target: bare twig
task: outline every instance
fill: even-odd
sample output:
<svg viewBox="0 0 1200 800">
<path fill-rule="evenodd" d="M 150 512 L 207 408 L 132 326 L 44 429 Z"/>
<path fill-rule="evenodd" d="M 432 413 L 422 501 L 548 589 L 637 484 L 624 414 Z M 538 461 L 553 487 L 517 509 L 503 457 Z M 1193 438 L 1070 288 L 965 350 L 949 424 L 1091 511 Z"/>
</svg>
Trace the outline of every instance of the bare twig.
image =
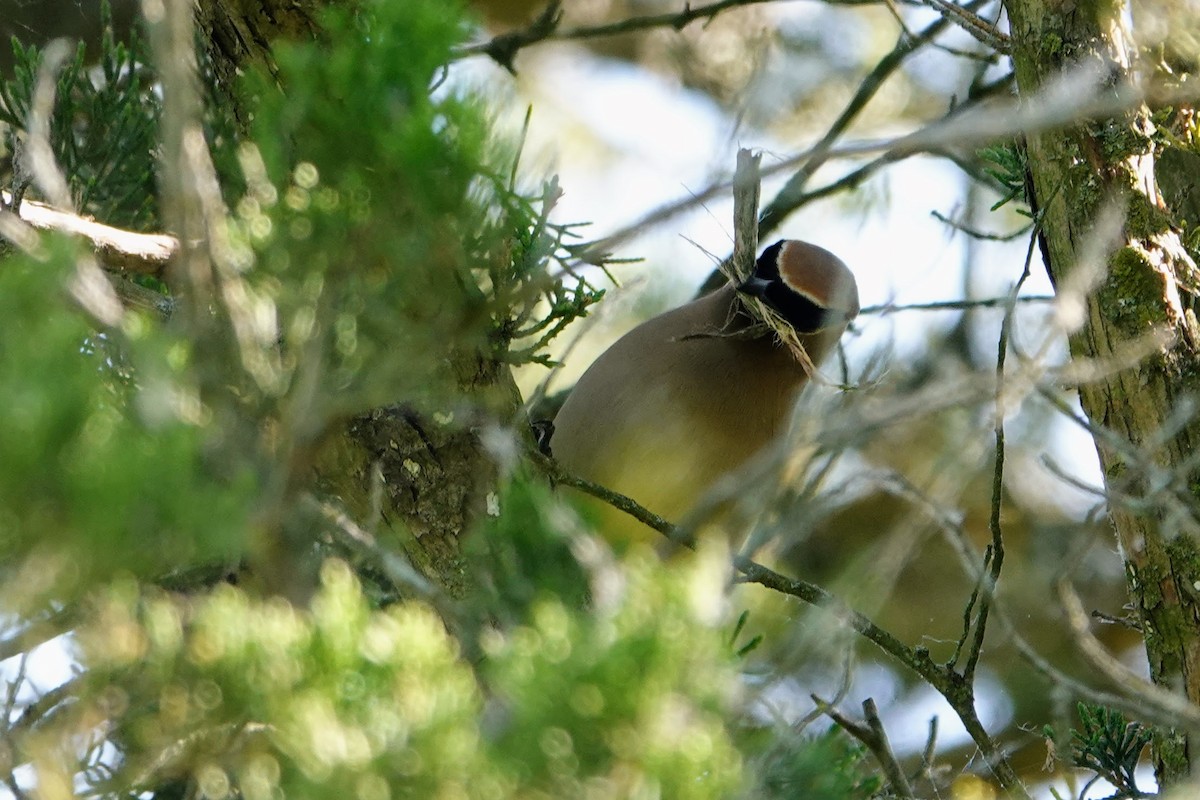
<svg viewBox="0 0 1200 800">
<path fill-rule="evenodd" d="M 772 219 L 761 224 L 760 235 L 765 236 L 789 214 L 815 201 L 848 189 L 854 189 L 883 168 L 911 156 L 922 153 L 949 160 L 973 178 L 994 182 L 994 178 L 974 168 L 972 162 L 964 157 L 952 147 L 932 146 L 923 150 L 904 153 L 888 151 L 827 184 L 807 191 L 803 189 L 819 164 L 806 164 L 803 169 L 791 178 L 785 187 L 767 207 Z M 954 106 L 944 118 L 962 114 L 993 95 L 999 95 L 1011 87 L 1013 76 L 1009 73 L 975 90 L 968 101 Z M 839 118 L 833 125 L 847 128 L 852 119 Z M 861 111 L 863 105 L 856 105 L 857 96 L 846 108 Z M 887 65 L 893 72 L 902 62 Z M 870 95 L 864 95 L 863 106 Z M 832 153 L 822 163 L 832 158 Z"/>
<path fill-rule="evenodd" d="M 786 577 L 744 557 L 735 557 L 735 566 L 747 582 L 756 583 L 823 608 L 835 614 L 857 632 L 924 679 L 943 696 L 958 715 L 997 779 L 1011 796 L 1029 798 L 1028 792 L 1006 756 L 984 728 L 974 708 L 974 689 L 960 674 L 937 665 L 924 647 L 911 648 L 858 612 L 844 606 L 825 590 L 813 584 Z"/>
<path fill-rule="evenodd" d="M 733 216 L 734 248 L 728 277 L 736 283 L 742 283 L 753 273 L 758 246 L 757 218 L 760 193 L 760 180 L 761 154 L 754 154 L 743 148 L 738 151 L 733 190 L 734 208 Z"/>
<path fill-rule="evenodd" d="M 204 183 L 196 169 L 196 135 L 200 133 L 199 145 L 203 148 L 203 136 L 200 132 L 201 105 L 192 28 L 192 12 L 187 0 L 143 0 L 142 7 L 162 85 L 161 162 L 161 187 L 163 215 L 167 225 L 180 239 L 180 247 L 171 267 L 172 284 L 185 300 L 180 309 L 182 320 L 194 329 L 194 336 L 208 331 L 215 291 L 215 282 L 208 252 L 205 200 L 200 197 Z"/>
<path fill-rule="evenodd" d="M 990 548 L 985 555 L 983 566 L 975 578 L 975 584 L 964 608 L 962 614 L 962 630 L 951 656 L 946 663 L 947 669 L 956 669 L 964 649 L 971 633 L 975 618 L 976 605 L 980 600 L 981 594 L 984 590 L 984 584 L 987 579 L 987 573 L 991 558 Z"/>
<path fill-rule="evenodd" d="M 1186 725 L 1196 730 L 1195 724 L 1200 721 L 1200 707 L 1188 701 L 1186 697 L 1171 692 L 1141 676 L 1111 656 L 1104 647 L 1089 630 L 1088 616 L 1080 599 L 1065 576 L 1057 582 L 1058 598 L 1066 614 L 1073 636 L 1074 643 L 1090 664 L 1123 690 L 1128 697 L 1140 699 L 1148 705 L 1156 707 L 1167 714 L 1178 716 L 1173 726 Z"/>
<path fill-rule="evenodd" d="M 1022 657 L 1048 680 L 1075 696 L 1096 704 L 1121 711 L 1131 718 L 1166 728 L 1185 727 L 1192 731 L 1200 732 L 1200 709 L 1179 697 L 1143 681 L 1155 690 L 1144 695 L 1107 692 L 1093 688 L 1064 673 L 1040 655 L 1020 634 L 1014 623 L 998 608 L 996 616 L 1001 622 L 1006 638 L 1015 646 Z"/>
<path fill-rule="evenodd" d="M 768 3 L 774 0 L 721 0 L 705 5 L 693 7 L 686 3 L 682 11 L 629 17 L 615 22 L 590 26 L 581 26 L 563 30 L 559 27 L 562 17 L 560 0 L 554 0 L 524 29 L 499 35 L 490 40 L 462 47 L 454 55 L 455 59 L 485 54 L 510 72 L 515 73 L 514 59 L 520 50 L 539 43 L 552 40 L 562 41 L 596 39 L 660 28 L 670 28 L 679 31 L 698 20 L 710 20 L 722 12 L 733 8 Z M 842 0 L 847 4 L 874 4 L 880 0 Z"/>
<path fill-rule="evenodd" d="M 1036 227 L 1027 252 L 1022 274 L 1011 290 L 998 341 L 995 372 L 994 425 L 994 462 L 989 521 L 991 540 L 985 558 L 986 580 L 982 581 L 975 623 L 975 636 L 963 670 L 964 678 L 973 683 L 976 668 L 982 651 L 990 609 L 1003 564 L 1005 554 L 1001 521 L 1005 461 L 1004 388 L 1005 366 L 1018 294 L 1030 275 L 1033 243 L 1038 231 Z"/>
<path fill-rule="evenodd" d="M 189 328 L 199 362 L 212 365 L 199 371 L 205 391 L 215 396 L 228 396 L 228 361 L 232 356 L 261 390 L 278 390 L 279 366 L 274 313 L 263 314 L 265 304 L 244 278 L 244 266 L 237 263 L 237 249 L 230 240 L 227 212 L 202 125 L 203 108 L 194 43 L 194 20 L 191 0 L 143 0 L 143 9 L 162 85 L 162 207 L 168 226 L 179 237 L 180 245 L 168 272 L 180 297 L 180 321 Z"/>
<path fill-rule="evenodd" d="M 1100 92 L 1094 75 L 1076 75 L 1071 91 L 1049 92 L 1020 102 L 1005 101 L 940 120 L 911 133 L 892 138 L 871 140 L 828 148 L 816 145 L 762 169 L 763 178 L 786 172 L 806 163 L 818 154 L 826 161 L 838 158 L 852 158 L 884 153 L 894 159 L 925 152 L 938 151 L 950 145 L 970 147 L 1023 133 L 1032 133 L 1069 124 L 1081 118 L 1109 116 L 1145 103 L 1167 105 L 1189 98 L 1188 93 L 1178 88 L 1163 86 L 1120 87 Z M 597 247 L 609 251 L 643 231 L 685 212 L 708 203 L 730 191 L 732 183 L 728 178 L 715 180 L 706 187 L 690 192 L 688 197 L 662 206 L 607 236 Z M 760 237 L 772 226 L 760 225 Z"/>
<path fill-rule="evenodd" d="M 1147 512 L 1160 508 L 1176 512 L 1181 528 L 1195 527 L 1196 500 L 1191 496 L 1188 484 L 1188 470 L 1180 468 L 1167 470 L 1159 465 L 1145 447 L 1134 446 L 1112 431 L 1077 414 L 1057 393 L 1057 388 L 1040 383 L 1034 389 L 1063 416 L 1088 432 L 1095 439 L 1119 454 L 1130 466 L 1125 475 L 1110 479 L 1103 493 L 1109 503 Z M 1086 485 L 1076 484 L 1081 488 L 1086 489 Z"/>
<path fill-rule="evenodd" d="M 990 233 L 976 229 L 961 222 L 949 218 L 937 210 L 932 210 L 929 215 L 973 239 L 985 241 L 1008 242 L 1030 233 L 1031 225 L 1024 226 L 1010 233 L 1002 234 Z"/>
<path fill-rule="evenodd" d="M 0 641 L 0 662 L 35 648 L 67 632 L 75 621 L 74 612 L 60 611 L 48 615 L 46 618 L 31 622 L 19 631 Z"/>
<path fill-rule="evenodd" d="M 29 795 L 18 785 L 14 774 L 10 769 L 4 777 L 3 781 L 6 787 L 12 795 L 15 800 L 29 800 Z"/>
<path fill-rule="evenodd" d="M 10 730 L 17 731 L 34 728 L 45 721 L 46 715 L 56 707 L 76 697 L 83 680 L 79 678 L 75 678 L 43 693 L 35 700 L 26 705 L 17 721 L 13 724 Z"/>
<path fill-rule="evenodd" d="M 377 564 L 393 584 L 429 601 L 441 610 L 446 601 L 441 591 L 416 570 L 407 560 L 392 552 L 380 547 L 372 534 L 360 526 L 342 509 L 329 502 L 320 500 L 312 495 L 306 495 L 303 500 L 307 506 L 318 513 L 339 535 L 339 540 L 348 545 L 359 555 Z"/>
<path fill-rule="evenodd" d="M 923 778 L 931 782 L 934 780 L 933 769 L 936 753 L 939 723 L 937 715 L 930 717 L 926 742 L 923 749 L 921 764 L 912 777 L 913 782 Z"/>
<path fill-rule="evenodd" d="M 35 227 L 67 233 L 79 233 L 90 240 L 97 256 L 109 262 L 101 264 L 106 268 L 120 270 L 131 263 L 142 264 L 141 254 L 135 254 L 126 246 L 135 249 L 145 243 L 157 250 L 159 240 L 167 240 L 173 248 L 175 242 L 171 237 L 137 234 L 90 222 L 72 214 L 56 211 L 33 201 L 26 201 L 20 205 L 22 217 L 0 207 L 0 238 L 7 240 L 29 256 L 39 260 L 46 257 Z M 133 282 L 118 272 L 111 272 L 106 276 L 113 291 L 125 306 L 149 312 L 163 320 L 170 317 L 175 305 L 174 299 Z M 4 195 L 0 195 L 0 205 L 3 206 Z M 30 216 L 37 220 L 31 224 Z"/>
<path fill-rule="evenodd" d="M 854 660 L 854 648 L 846 648 L 843 661 L 842 672 L 837 691 L 828 702 L 828 706 L 836 706 L 842 702 L 848 693 L 853 681 L 851 672 Z M 808 713 L 791 725 L 792 731 L 799 734 L 823 715 L 824 711 L 819 703 Z"/>
<path fill-rule="evenodd" d="M 734 250 L 732 258 L 722 264 L 722 270 L 733 283 L 741 284 L 753 273 L 758 245 L 758 232 L 757 227 L 761 157 L 746 149 L 739 149 L 734 180 Z M 779 312 L 759 298 L 739 294 L 742 305 L 754 319 L 763 324 L 788 348 L 806 374 L 815 382 L 828 382 L 821 376 L 794 328 Z M 735 335 L 751 335 L 744 330 Z M 757 326 L 751 326 L 751 330 L 758 331 Z"/>
<path fill-rule="evenodd" d="M 799 169 L 765 208 L 760 219 L 760 237 L 775 230 L 785 217 L 801 205 L 805 198 L 804 189 L 812 175 L 832 154 L 833 145 L 846 131 L 890 76 L 898 70 L 906 60 L 946 29 L 949 24 L 944 18 L 931 24 L 915 35 L 903 32 L 891 52 L 884 56 L 861 82 L 854 95 L 817 143 L 808 151 Z M 968 7 L 977 8 L 987 0 L 974 0 Z"/>
<path fill-rule="evenodd" d="M 1096 610 L 1091 611 L 1091 617 L 1105 623 L 1119 625 L 1125 628 L 1141 633 L 1144 631 L 1143 626 L 1139 618 L 1134 613 L 1127 613 L 1120 617 Z"/>
<path fill-rule="evenodd" d="M 891 787 L 891 796 L 910 799 L 914 797 L 911 787 L 891 747 L 873 698 L 867 698 L 862 705 L 866 724 L 861 724 L 846 717 L 830 704 L 812 694 L 812 698 L 822 712 L 870 750 L 880 765 Z"/>
<path fill-rule="evenodd" d="M 1011 41 L 1009 36 L 998 30 L 995 25 L 979 16 L 970 9 L 947 0 L 925 0 L 933 7 L 942 13 L 943 17 L 953 20 L 961 28 L 981 43 L 1001 53 L 1008 54 L 1011 50 Z"/>
<path fill-rule="evenodd" d="M 37 257 L 41 255 L 39 235 L 22 222 L 17 215 L 5 208 L 0 208 L 0 237 L 26 254 L 32 256 Z M 0 195 L 1 201 L 5 195 Z"/>
<path fill-rule="evenodd" d="M 1005 305 L 1013 301 L 1011 295 L 1000 297 L 944 301 L 936 301 L 898 305 L 894 304 L 888 304 L 865 307 L 860 311 L 860 315 L 880 314 L 885 315 L 905 311 L 922 311 L 963 310 L 979 308 L 993 308 Z M 1049 303 L 1054 302 L 1056 298 L 1051 295 L 1033 295 L 1015 298 L 1018 304 L 1033 303 Z"/>
<path fill-rule="evenodd" d="M 973 686 L 959 674 L 936 664 L 924 647 L 911 648 L 862 614 L 846 606 L 821 587 L 801 580 L 788 578 L 744 556 L 736 555 L 733 566 L 742 576 L 742 582 L 755 583 L 801 600 L 835 614 L 854 630 L 924 679 L 940 693 L 957 713 L 999 782 L 1014 797 L 1029 798 L 1028 793 L 1006 756 L 984 728 L 975 709 Z M 552 459 L 533 449 L 526 454 L 554 482 L 582 490 L 629 514 L 678 544 L 694 548 L 694 542 L 689 532 L 676 527 L 628 497 L 569 474 Z"/>
<path fill-rule="evenodd" d="M 1005 637 L 1032 666 L 1057 686 L 1074 696 L 1101 705 L 1120 710 L 1132 718 L 1167 728 L 1185 727 L 1200 732 L 1200 710 L 1182 697 L 1166 692 L 1135 675 L 1136 682 L 1118 681 L 1126 693 L 1118 694 L 1095 689 L 1060 671 L 1040 655 L 1022 637 L 1020 632 L 992 597 L 991 602 L 992 615 L 1000 621 Z M 875 631 L 854 628 L 916 672 L 942 694 L 961 717 L 962 713 L 957 702 L 947 691 L 954 692 L 960 676 L 951 671 L 949 682 L 943 683 L 942 673 L 927 668 L 928 654 L 921 647 L 910 654 L 893 651 L 898 643 L 881 638 L 877 641 Z M 982 572 L 959 524 L 930 506 L 930 517 L 946 535 L 945 540 L 951 545 L 968 575 L 979 577 Z M 778 590 L 819 605 L 820 596 L 812 592 L 817 588 L 785 583 L 778 585 Z M 1079 604 L 1074 624 L 1079 625 L 1081 620 L 1086 634 L 1086 615 Z M 1105 653 L 1104 667 L 1111 668 L 1115 662 Z M 964 720 L 968 731 L 973 731 L 973 725 Z M 1091 637 L 1094 647 L 1104 649 Z M 981 751 L 990 759 L 988 752 L 981 747 Z"/>
<path fill-rule="evenodd" d="M 514 61 L 517 54 L 523 48 L 552 38 L 561 20 L 561 0 L 552 0 L 527 28 L 497 36 L 490 41 L 462 48 L 455 54 L 455 58 L 461 58 L 472 55 L 481 54 L 487 55 L 511 73 L 516 73 Z"/>
<path fill-rule="evenodd" d="M 642 506 L 631 498 L 566 472 L 555 460 L 535 450 L 528 450 L 527 455 L 554 483 L 572 487 L 595 497 L 628 514 L 652 529 L 662 534 L 675 543 L 690 548 L 695 546 L 694 537 L 689 533 L 684 532 L 667 520 Z"/>
</svg>

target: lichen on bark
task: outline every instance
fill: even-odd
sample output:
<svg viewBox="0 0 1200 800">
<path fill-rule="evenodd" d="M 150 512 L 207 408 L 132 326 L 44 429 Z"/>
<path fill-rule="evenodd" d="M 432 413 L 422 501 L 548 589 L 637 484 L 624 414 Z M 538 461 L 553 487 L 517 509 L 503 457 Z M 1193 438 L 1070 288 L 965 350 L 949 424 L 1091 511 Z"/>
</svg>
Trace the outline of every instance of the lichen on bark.
<svg viewBox="0 0 1200 800">
<path fill-rule="evenodd" d="M 1105 270 L 1097 288 L 1087 294 L 1083 326 L 1069 337 L 1072 358 L 1107 366 L 1100 377 L 1080 386 L 1081 403 L 1089 419 L 1102 432 L 1096 443 L 1109 495 L 1110 515 L 1125 559 L 1130 593 L 1141 616 L 1153 681 L 1200 702 L 1200 612 L 1194 587 L 1200 585 L 1195 523 L 1187 518 L 1200 497 L 1198 476 L 1190 458 L 1200 440 L 1200 426 L 1194 416 L 1179 419 L 1180 403 L 1200 390 L 1194 317 L 1187 311 L 1186 291 L 1177 278 L 1196 270 L 1157 191 L 1154 175 L 1153 123 L 1149 108 L 1139 107 L 1118 115 L 1027 135 L 1029 164 L 1050 276 L 1059 288 L 1070 285 L 1068 278 L 1096 249 L 1097 237 L 1111 237 L 1111 246 L 1101 249 Z M 1113 2 L 1080 2 L 1068 9 L 1050 0 L 1005 0 L 1012 30 L 1014 67 L 1021 96 L 1031 98 L 1081 64 L 1101 65 L 1103 77 L 1095 91 L 1126 85 L 1129 68 L 1128 36 L 1121 28 L 1122 4 Z M 1154 742 L 1156 773 L 1162 787 L 1179 781 L 1190 773 L 1188 736 L 1174 731 L 1160 731 Z M 1121 354 L 1156 334 L 1161 344 L 1147 357 L 1130 364 Z M 1125 213 L 1115 229 L 1098 228 L 1104 209 L 1114 206 Z"/>
</svg>

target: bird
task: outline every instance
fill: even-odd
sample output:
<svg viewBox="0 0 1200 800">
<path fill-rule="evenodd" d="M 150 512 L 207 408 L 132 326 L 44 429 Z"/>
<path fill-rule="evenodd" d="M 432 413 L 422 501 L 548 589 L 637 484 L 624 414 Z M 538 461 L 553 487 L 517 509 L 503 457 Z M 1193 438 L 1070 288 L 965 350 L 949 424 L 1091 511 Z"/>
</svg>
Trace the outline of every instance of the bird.
<svg viewBox="0 0 1200 800">
<path fill-rule="evenodd" d="M 822 247 L 799 240 L 780 240 L 762 251 L 750 276 L 739 284 L 732 283 L 636 326 L 603 352 L 581 376 L 554 418 L 547 449 L 566 472 L 627 496 L 671 522 L 678 522 L 719 479 L 740 467 L 784 433 L 799 392 L 810 379 L 809 371 L 834 347 L 860 309 L 855 276 L 841 259 Z M 635 519 L 605 503 L 588 502 L 607 541 L 619 548 L 663 538 Z M 759 298 L 792 326 L 808 358 L 804 365 L 770 328 L 756 325 L 743 300 L 747 297 Z"/>
</svg>

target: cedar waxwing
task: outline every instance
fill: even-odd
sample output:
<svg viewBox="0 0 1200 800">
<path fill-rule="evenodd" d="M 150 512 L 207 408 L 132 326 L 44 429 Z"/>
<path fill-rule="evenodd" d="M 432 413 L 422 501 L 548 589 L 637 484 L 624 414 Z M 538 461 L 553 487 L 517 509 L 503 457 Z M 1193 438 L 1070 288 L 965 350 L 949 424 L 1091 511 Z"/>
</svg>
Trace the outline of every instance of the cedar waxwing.
<svg viewBox="0 0 1200 800">
<path fill-rule="evenodd" d="M 794 329 L 813 366 L 821 361 L 860 310 L 856 283 L 852 273 L 840 259 L 817 245 L 786 239 L 767 248 L 757 260 L 753 275 L 737 287 L 729 285 L 635 327 L 604 352 L 585 372 L 554 419 L 550 452 L 569 472 L 627 496 L 676 524 L 717 480 L 747 461 L 784 431 L 798 393 L 809 377 L 805 368 L 771 330 L 752 338 L 735 336 L 755 322 L 739 300 L 739 293 L 755 296 L 781 314 Z M 604 535 L 618 545 L 639 539 L 653 543 L 659 535 L 622 512 L 595 501 Z"/>
</svg>

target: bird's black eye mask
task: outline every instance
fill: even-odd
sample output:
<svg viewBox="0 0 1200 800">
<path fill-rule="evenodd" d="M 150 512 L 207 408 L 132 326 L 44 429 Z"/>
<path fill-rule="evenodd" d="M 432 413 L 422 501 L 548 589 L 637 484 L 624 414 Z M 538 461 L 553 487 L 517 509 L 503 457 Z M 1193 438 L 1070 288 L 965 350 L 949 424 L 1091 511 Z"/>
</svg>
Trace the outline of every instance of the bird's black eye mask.
<svg viewBox="0 0 1200 800">
<path fill-rule="evenodd" d="M 756 277 L 752 277 L 736 288 L 741 293 L 759 298 L 767 305 L 782 315 L 787 322 L 799 333 L 813 333 L 837 324 L 846 319 L 847 315 L 843 312 L 823 308 L 808 298 L 795 292 L 786 286 L 779 280 L 765 280 Z"/>
<path fill-rule="evenodd" d="M 738 292 L 758 298 L 780 314 L 799 333 L 813 333 L 848 321 L 851 316 L 844 311 L 825 308 L 803 295 L 788 287 L 782 280 L 778 267 L 778 257 L 785 241 L 781 240 L 767 248 L 758 259 L 754 274 L 736 288 Z"/>
</svg>

